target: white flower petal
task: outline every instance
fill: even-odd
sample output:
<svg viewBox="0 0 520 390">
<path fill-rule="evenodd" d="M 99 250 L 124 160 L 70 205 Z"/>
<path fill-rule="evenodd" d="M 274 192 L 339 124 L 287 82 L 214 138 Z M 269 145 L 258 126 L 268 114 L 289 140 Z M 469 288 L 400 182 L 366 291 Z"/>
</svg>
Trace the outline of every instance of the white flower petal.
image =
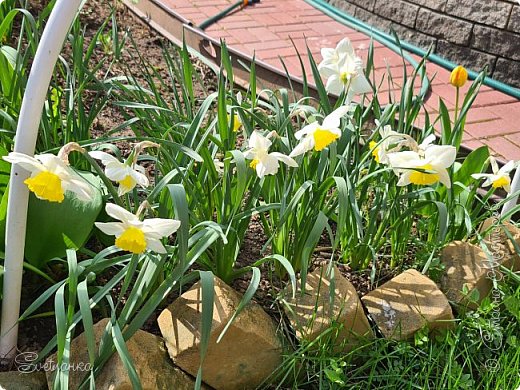
<svg viewBox="0 0 520 390">
<path fill-rule="evenodd" d="M 489 161 L 491 164 L 493 173 L 496 174 L 499 172 L 498 164 L 497 163 L 495 158 L 491 156 L 489 157 Z"/>
<path fill-rule="evenodd" d="M 321 127 L 326 129 L 339 128 L 340 124 L 340 119 L 348 113 L 350 109 L 350 105 L 345 105 L 341 106 L 336 109 L 325 118 Z"/>
<path fill-rule="evenodd" d="M 314 137 L 312 136 L 307 136 L 297 145 L 289 155 L 289 157 L 295 157 L 305 153 L 313 149 L 314 147 Z"/>
<path fill-rule="evenodd" d="M 161 242 L 160 240 L 153 238 L 148 238 L 146 239 L 147 249 L 148 249 L 157 253 L 162 254 L 166 254 L 167 252 L 166 248 L 164 246 Z"/>
<path fill-rule="evenodd" d="M 116 157 L 105 152 L 99 151 L 92 151 L 88 153 L 92 158 L 97 159 L 101 161 L 103 165 L 106 165 L 111 162 L 115 162 L 121 164 L 121 163 Z"/>
<path fill-rule="evenodd" d="M 145 219 L 142 225 L 142 229 L 146 236 L 149 236 L 153 238 L 159 238 L 168 237 L 179 229 L 181 222 L 177 220 L 172 219 L 154 218 L 149 219 Z"/>
<path fill-rule="evenodd" d="M 114 163 L 112 162 L 108 164 L 107 165 L 105 169 L 105 174 L 110 180 L 118 182 L 125 179 L 126 177 L 130 175 L 131 168 L 128 166 L 124 164 L 120 163 Z"/>
<path fill-rule="evenodd" d="M 261 178 L 266 175 L 273 175 L 277 173 L 279 168 L 279 162 L 277 158 L 271 154 L 272 155 L 267 155 L 259 161 L 257 165 L 256 164 L 256 169 L 257 175 Z"/>
<path fill-rule="evenodd" d="M 355 56 L 355 52 L 349 39 L 350 38 L 345 37 L 337 44 L 336 51 L 339 55 L 345 55 Z"/>
<path fill-rule="evenodd" d="M 410 179 L 410 175 L 414 172 L 411 170 L 405 170 L 401 175 L 397 184 L 397 186 L 405 186 L 410 184 L 411 183 Z"/>
<path fill-rule="evenodd" d="M 472 174 L 471 177 L 477 180 L 483 179 L 484 178 L 489 180 L 490 179 L 492 175 L 490 174 Z"/>
<path fill-rule="evenodd" d="M 424 161 L 420 157 L 417 152 L 409 151 L 399 152 L 391 153 L 387 155 L 390 166 L 395 169 L 402 168 L 412 168 L 420 166 L 425 165 Z"/>
<path fill-rule="evenodd" d="M 369 83 L 367 79 L 363 73 L 360 73 L 355 77 L 351 80 L 350 87 L 350 91 L 354 92 L 356 94 L 360 94 L 369 93 L 373 92 L 372 88 Z"/>
<path fill-rule="evenodd" d="M 512 170 L 514 170 L 517 164 L 515 161 L 509 161 L 509 162 L 505 164 L 502 168 L 499 169 L 499 173 L 505 174 L 509 174 Z"/>
<path fill-rule="evenodd" d="M 274 152 L 270 154 L 270 155 L 274 157 L 278 160 L 281 161 L 287 165 L 291 167 L 298 167 L 298 165 L 295 160 L 290 157 L 278 152 Z"/>
<path fill-rule="evenodd" d="M 337 61 L 333 62 L 330 59 L 329 61 L 325 61 L 319 64 L 318 69 L 320 74 L 322 78 L 328 78 L 339 73 L 339 69 L 338 66 Z"/>
<path fill-rule="evenodd" d="M 146 175 L 142 173 L 135 170 L 131 170 L 130 173 L 130 175 L 136 182 L 140 187 L 145 188 L 149 186 L 149 180 Z"/>
<path fill-rule="evenodd" d="M 269 139 L 261 135 L 258 131 L 254 131 L 251 136 L 248 143 L 249 148 L 268 151 L 267 150 L 271 147 L 272 143 Z"/>
<path fill-rule="evenodd" d="M 447 168 L 453 165 L 455 161 L 457 152 L 455 147 L 450 145 L 432 145 L 425 150 L 425 158 L 432 166 L 437 167 Z"/>
<path fill-rule="evenodd" d="M 425 150 L 434 145 L 431 144 L 436 140 L 436 136 L 433 134 L 428 135 L 419 146 L 420 149 Z"/>
<path fill-rule="evenodd" d="M 314 122 L 312 123 L 307 125 L 300 130 L 298 131 L 294 134 L 296 139 L 299 140 L 310 133 L 312 133 L 320 126 L 318 122 Z"/>
<path fill-rule="evenodd" d="M 125 229 L 125 228 L 122 223 L 118 222 L 109 222 L 107 223 L 97 222 L 96 221 L 95 226 L 105 234 L 109 235 L 113 235 L 117 237 L 124 233 Z"/>
<path fill-rule="evenodd" d="M 1 157 L 6 161 L 12 164 L 18 164 L 24 169 L 30 172 L 39 172 L 47 170 L 45 166 L 39 161 L 35 158 L 29 156 L 22 153 L 15 152 L 11 152 L 6 156 Z"/>
<path fill-rule="evenodd" d="M 336 74 L 331 75 L 328 79 L 325 87 L 327 92 L 332 94 L 339 95 L 343 92 L 345 86 L 341 80 L 340 79 L 339 73 L 334 73 Z"/>
<path fill-rule="evenodd" d="M 124 223 L 140 222 L 137 216 L 131 213 L 122 207 L 112 203 L 107 203 L 105 208 L 106 212 L 109 216 L 113 218 L 121 221 Z"/>
<path fill-rule="evenodd" d="M 74 174 L 62 179 L 62 186 L 64 190 L 74 192 L 78 198 L 83 201 L 87 201 L 91 200 L 94 194 L 94 188 L 87 182 L 82 178 L 75 174 Z"/>
<path fill-rule="evenodd" d="M 451 182 L 450 177 L 448 171 L 444 168 L 437 168 L 436 166 L 435 170 L 439 176 L 439 181 L 443 184 L 448 188 L 451 188 Z"/>
</svg>

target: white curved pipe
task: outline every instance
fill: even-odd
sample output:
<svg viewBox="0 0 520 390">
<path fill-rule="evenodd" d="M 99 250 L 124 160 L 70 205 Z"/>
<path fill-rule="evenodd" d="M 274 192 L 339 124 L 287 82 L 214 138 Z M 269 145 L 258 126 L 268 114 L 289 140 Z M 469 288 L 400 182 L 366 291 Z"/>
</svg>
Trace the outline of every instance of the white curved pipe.
<svg viewBox="0 0 520 390">
<path fill-rule="evenodd" d="M 14 151 L 33 156 L 35 148 L 41 115 L 55 65 L 71 24 L 82 4 L 82 0 L 57 0 L 41 38 L 32 66 L 25 92 L 18 121 L 14 147 Z M 28 176 L 28 172 L 16 165 L 12 165 L 11 172 L 7 217 L 2 310 L 1 317 L 0 356 L 6 358 L 12 358 L 16 352 L 18 332 L 18 320 L 20 312 L 20 304 L 27 212 L 29 191 L 23 182 Z"/>
<path fill-rule="evenodd" d="M 504 204 L 502 208 L 501 215 L 502 217 L 514 207 L 516 206 L 517 202 L 519 196 L 517 195 L 510 199 L 505 203 Z M 510 193 L 512 194 L 520 190 L 520 167 L 517 167 L 511 186 L 511 190 Z M 508 221 L 510 218 L 509 216 Z"/>
</svg>

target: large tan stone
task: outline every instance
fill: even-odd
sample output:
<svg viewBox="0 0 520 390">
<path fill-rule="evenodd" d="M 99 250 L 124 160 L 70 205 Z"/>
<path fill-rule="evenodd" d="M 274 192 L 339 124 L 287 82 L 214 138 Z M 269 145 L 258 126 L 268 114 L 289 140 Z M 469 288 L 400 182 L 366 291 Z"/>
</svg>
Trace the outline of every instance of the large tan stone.
<svg viewBox="0 0 520 390">
<path fill-rule="evenodd" d="M 385 337 L 400 340 L 410 339 L 419 330 L 427 326 L 429 330 L 452 327 L 454 319 L 450 305 L 446 297 L 433 281 L 415 270 L 411 269 L 400 274 L 376 289 L 361 298 L 371 316 Z"/>
<path fill-rule="evenodd" d="M 294 299 L 292 296 L 292 287 L 288 289 L 285 301 L 284 309 L 298 338 L 310 341 L 314 340 L 334 323 L 340 325 L 336 338 L 335 344 L 339 350 L 347 351 L 357 344 L 364 338 L 373 338 L 373 333 L 354 286 L 345 278 L 335 266 L 332 270 L 334 275 L 327 275 L 327 266 L 325 265 L 308 274 L 303 296 L 299 287 Z M 331 283 L 333 279 L 334 283 L 331 302 Z"/>
<path fill-rule="evenodd" d="M 169 358 L 161 338 L 139 329 L 126 343 L 128 351 L 141 382 L 143 390 L 155 390 L 159 389 L 192 390 L 194 386 L 194 379 L 172 364 Z M 123 390 L 129 390 L 133 388 L 125 368 L 116 351 L 105 365 L 96 380 L 96 389 Z M 86 338 L 83 332 L 71 342 L 71 348 L 69 389 L 77 389 L 85 376 L 88 372 L 83 369 L 72 370 L 76 367 L 85 367 L 89 362 Z M 97 348 L 109 319 L 103 319 L 94 325 L 94 330 Z M 52 388 L 54 377 L 54 371 L 47 371 L 48 388 Z M 49 367 L 55 364 L 57 355 L 53 355 L 47 359 L 46 364 Z"/>
<path fill-rule="evenodd" d="M 260 385 L 282 363 L 282 344 L 276 333 L 276 327 L 273 321 L 258 304 L 251 301 L 237 317 L 217 345 L 217 339 L 237 308 L 242 297 L 220 279 L 215 278 L 215 286 L 213 318 L 209 343 L 203 366 L 203 381 L 218 390 L 237 389 L 253 389 Z M 201 312 L 202 306 L 201 297 L 202 289 L 199 281 L 161 313 L 158 319 L 158 323 L 170 355 L 176 365 L 195 376 L 200 364 L 200 347 L 202 324 Z"/>
<path fill-rule="evenodd" d="M 520 229 L 514 225 L 507 221 L 499 223 L 497 218 L 491 217 L 483 222 L 479 232 L 484 233 L 484 238 L 490 252 L 493 256 L 493 259 L 497 264 L 502 265 L 515 271 L 520 270 L 520 257 L 515 248 L 515 243 L 520 249 Z M 511 240 L 506 233 L 506 229 L 508 231 L 512 238 Z"/>
<path fill-rule="evenodd" d="M 10 372 L 0 372 L 0 390 L 47 390 L 48 388 L 45 373 L 36 371 L 34 372 L 26 372 L 12 371 Z"/>
<path fill-rule="evenodd" d="M 479 247 L 467 242 L 459 241 L 454 241 L 444 248 L 441 254 L 441 262 L 445 267 L 445 271 L 440 281 L 441 290 L 445 293 L 449 300 L 463 307 L 475 308 L 480 301 L 490 293 L 492 286 L 492 281 L 490 273 L 493 273 L 493 263 L 488 258 L 483 250 Z M 479 295 L 474 294 L 475 289 Z M 462 291 L 467 290 L 467 295 Z"/>
</svg>

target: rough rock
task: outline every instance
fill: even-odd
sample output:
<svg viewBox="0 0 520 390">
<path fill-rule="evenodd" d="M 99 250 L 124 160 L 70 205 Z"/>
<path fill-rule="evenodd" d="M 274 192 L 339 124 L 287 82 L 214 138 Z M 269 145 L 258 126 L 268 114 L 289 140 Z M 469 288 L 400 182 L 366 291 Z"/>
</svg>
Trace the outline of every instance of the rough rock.
<svg viewBox="0 0 520 390">
<path fill-rule="evenodd" d="M 216 342 L 224 328 L 235 312 L 241 299 L 238 293 L 215 276 L 214 283 L 215 292 L 214 297 L 213 319 L 208 347 L 202 369 L 203 381 L 218 390 L 239 389 L 252 389 L 257 387 L 277 369 L 282 361 L 282 344 L 276 333 L 276 327 L 273 321 L 258 304 L 251 301 L 236 318 L 218 344 Z M 199 281 L 158 316 L 158 323 L 169 353 L 174 362 L 188 373 L 196 376 L 200 363 L 200 347 L 202 324 L 202 288 Z"/>
<path fill-rule="evenodd" d="M 438 13 L 423 8 L 419 10 L 415 28 L 420 31 L 457 44 L 464 45 L 468 44 L 473 26 L 471 23 L 454 18 L 444 14 Z"/>
<path fill-rule="evenodd" d="M 0 390 L 47 390 L 48 388 L 45 373 L 37 371 L 33 372 L 27 372 L 12 371 L 8 372 L 0 372 Z"/>
<path fill-rule="evenodd" d="M 411 269 L 400 274 L 363 297 L 362 301 L 373 319 L 385 337 L 400 340 L 410 339 L 417 331 L 422 329 L 426 326 L 431 330 L 451 327 L 454 319 L 450 305 L 446 297 L 432 280 L 415 270 Z"/>
<path fill-rule="evenodd" d="M 354 287 L 340 272 L 334 265 L 333 270 L 333 299 L 331 303 L 331 275 L 327 275 L 327 266 L 325 265 L 308 274 L 303 296 L 301 292 L 301 285 L 296 294 L 292 299 L 292 287 L 289 288 L 286 295 L 284 309 L 298 338 L 310 341 L 314 340 L 333 323 L 341 325 L 335 341 L 338 350 L 348 351 L 364 338 L 370 338 L 374 336 L 360 300 Z"/>
<path fill-rule="evenodd" d="M 520 35 L 515 33 L 505 31 L 494 28 L 483 26 L 475 25 L 473 29 L 472 38 L 472 45 L 473 47 L 486 52 L 492 52 L 501 56 L 515 60 L 520 60 Z"/>
<path fill-rule="evenodd" d="M 499 224 L 496 218 L 490 217 L 484 221 L 480 229 L 481 234 L 484 234 L 484 238 L 492 255 L 495 262 L 499 264 L 516 271 L 520 270 L 520 256 L 515 249 L 515 245 L 516 244 L 520 249 L 520 229 L 514 225 L 507 221 Z M 506 229 L 509 233 L 515 243 L 513 243 L 506 233 Z"/>
<path fill-rule="evenodd" d="M 455 0 L 448 0 L 445 10 L 447 14 L 464 19 L 500 28 L 505 28 L 512 7 L 512 5 L 504 2 L 496 1 Z"/>
<path fill-rule="evenodd" d="M 475 245 L 461 241 L 454 241 L 444 248 L 441 254 L 441 262 L 445 267 L 445 271 L 440 281 L 441 289 L 446 295 L 449 300 L 463 307 L 475 308 L 480 301 L 490 293 L 492 286 L 492 281 L 488 274 L 492 266 L 492 264 L 482 249 Z M 463 293 L 463 289 L 467 289 L 467 295 Z M 478 295 L 475 295 L 474 290 L 478 291 Z"/>
<path fill-rule="evenodd" d="M 140 379 L 143 389 L 154 390 L 161 389 L 190 390 L 194 388 L 194 379 L 172 364 L 169 358 L 161 338 L 139 329 L 126 343 L 126 345 Z M 132 389 L 132 385 L 125 368 L 116 351 L 105 365 L 96 379 L 96 389 L 122 390 Z M 71 343 L 71 352 L 69 378 L 69 389 L 77 389 L 86 374 L 85 368 L 89 361 L 86 339 L 84 333 L 74 339 Z M 103 319 L 94 325 L 94 332 L 96 340 L 96 347 L 99 348 L 99 343 L 109 319 Z M 51 389 L 54 377 L 54 371 L 47 371 L 48 385 Z M 57 355 L 53 355 L 45 361 L 48 366 L 55 365 Z"/>
</svg>

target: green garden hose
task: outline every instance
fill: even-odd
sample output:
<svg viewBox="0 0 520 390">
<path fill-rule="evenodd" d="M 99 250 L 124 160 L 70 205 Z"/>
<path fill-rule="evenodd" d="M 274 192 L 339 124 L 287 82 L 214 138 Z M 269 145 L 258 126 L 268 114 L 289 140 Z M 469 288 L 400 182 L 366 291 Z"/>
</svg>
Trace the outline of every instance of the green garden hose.
<svg viewBox="0 0 520 390">
<path fill-rule="evenodd" d="M 347 14 L 332 6 L 324 0 L 304 0 L 308 3 L 339 22 L 365 34 L 373 36 L 374 39 L 388 47 L 392 50 L 400 54 L 400 48 L 422 57 L 428 55 L 428 59 L 434 63 L 451 71 L 458 65 L 436 54 L 430 54 L 425 50 L 418 47 L 407 42 L 400 41 L 398 46 L 396 39 L 391 35 L 383 32 Z M 520 89 L 508 85 L 502 82 L 493 79 L 489 77 L 485 77 L 483 83 L 490 87 L 520 100 Z M 468 74 L 471 79 L 478 78 L 478 73 L 469 69 Z M 394 50 L 396 46 L 399 51 Z"/>
<path fill-rule="evenodd" d="M 238 1 L 222 11 L 211 17 L 202 22 L 198 27 L 202 30 L 204 30 L 211 25 L 217 22 L 226 16 L 231 12 L 237 8 L 246 6 L 250 4 L 259 2 L 261 0 L 240 0 Z"/>
</svg>

